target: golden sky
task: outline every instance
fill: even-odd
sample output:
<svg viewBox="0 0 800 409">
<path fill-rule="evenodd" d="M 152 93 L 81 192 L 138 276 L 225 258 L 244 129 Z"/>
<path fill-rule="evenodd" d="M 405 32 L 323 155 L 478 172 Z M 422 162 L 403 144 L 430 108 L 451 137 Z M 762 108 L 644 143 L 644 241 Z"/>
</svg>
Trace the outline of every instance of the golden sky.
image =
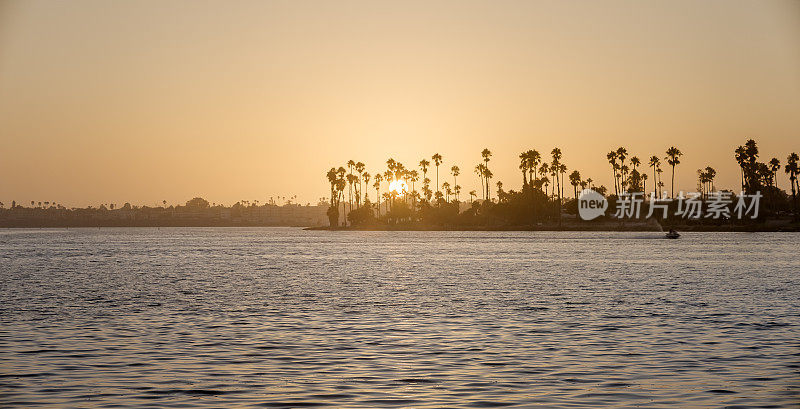
<svg viewBox="0 0 800 409">
<path fill-rule="evenodd" d="M 490 167 L 507 188 L 519 188 L 518 152 L 533 148 L 543 153 L 560 146 L 568 167 L 611 187 L 611 171 L 604 155 L 621 144 L 644 161 L 674 144 L 686 154 L 676 173 L 679 189 L 695 190 L 695 170 L 710 165 L 719 171 L 717 187 L 738 188 L 739 175 L 732 150 L 751 136 L 759 142 L 763 160 L 800 150 L 800 1 L 371 1 L 20 1 L 0 0 L 0 202 L 56 201 L 71 206 L 130 202 L 135 204 L 178 203 L 199 195 L 219 204 L 297 195 L 301 203 L 314 202 L 329 192 L 324 172 L 351 159 L 364 162 L 373 175 L 390 156 L 409 167 L 439 151 L 447 167 L 459 165 L 464 193 L 480 185 L 472 170 L 485 146 L 495 152 Z M 788 189 L 788 181 L 782 173 L 778 184 Z"/>
</svg>

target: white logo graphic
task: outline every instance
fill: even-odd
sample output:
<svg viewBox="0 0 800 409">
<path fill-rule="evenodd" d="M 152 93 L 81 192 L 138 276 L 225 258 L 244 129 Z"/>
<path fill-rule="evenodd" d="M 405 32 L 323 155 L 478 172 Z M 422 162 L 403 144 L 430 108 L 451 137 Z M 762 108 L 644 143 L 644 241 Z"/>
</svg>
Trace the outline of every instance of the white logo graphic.
<svg viewBox="0 0 800 409">
<path fill-rule="evenodd" d="M 579 214 L 582 220 L 591 220 L 604 215 L 608 207 L 608 203 L 604 196 L 597 192 L 591 189 L 585 189 L 580 193 L 578 201 Z"/>
</svg>

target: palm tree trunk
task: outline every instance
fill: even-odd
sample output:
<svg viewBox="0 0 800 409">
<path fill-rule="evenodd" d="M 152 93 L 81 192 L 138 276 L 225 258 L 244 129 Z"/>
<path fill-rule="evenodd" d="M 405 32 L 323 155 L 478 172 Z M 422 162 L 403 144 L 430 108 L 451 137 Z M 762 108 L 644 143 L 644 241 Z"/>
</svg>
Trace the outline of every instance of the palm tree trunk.
<svg viewBox="0 0 800 409">
<path fill-rule="evenodd" d="M 654 194 L 658 186 L 657 179 L 656 168 L 657 167 L 653 166 L 654 176 Z M 655 194 L 654 195 L 655 197 Z"/>
<path fill-rule="evenodd" d="M 614 182 L 615 195 L 618 195 L 617 186 L 617 181 L 616 170 L 615 170 L 612 165 L 613 180 Z"/>
<path fill-rule="evenodd" d="M 671 191 L 671 196 L 674 200 L 674 170 L 675 166 L 673 164 L 672 166 L 672 174 Z"/>
</svg>

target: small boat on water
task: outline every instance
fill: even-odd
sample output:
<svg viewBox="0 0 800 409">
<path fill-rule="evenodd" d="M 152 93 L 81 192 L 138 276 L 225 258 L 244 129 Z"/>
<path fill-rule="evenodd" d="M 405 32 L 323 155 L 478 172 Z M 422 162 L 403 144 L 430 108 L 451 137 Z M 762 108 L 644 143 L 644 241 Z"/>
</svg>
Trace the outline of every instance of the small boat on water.
<svg viewBox="0 0 800 409">
<path fill-rule="evenodd" d="M 677 231 L 671 229 L 666 235 L 665 237 L 668 239 L 676 239 L 680 237 L 680 234 L 676 232 Z"/>
</svg>

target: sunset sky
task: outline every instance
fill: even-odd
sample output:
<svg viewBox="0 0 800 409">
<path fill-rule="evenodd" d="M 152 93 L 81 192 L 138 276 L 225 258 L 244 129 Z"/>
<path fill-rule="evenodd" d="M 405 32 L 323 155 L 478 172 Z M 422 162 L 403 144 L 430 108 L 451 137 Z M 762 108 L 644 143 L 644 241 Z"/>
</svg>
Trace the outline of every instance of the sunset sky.
<svg viewBox="0 0 800 409">
<path fill-rule="evenodd" d="M 739 189 L 739 174 L 732 150 L 750 137 L 757 139 L 764 160 L 800 151 L 800 1 L 328 1 L 166 1 L 0 1 L 0 202 L 54 201 L 68 205 L 183 203 L 197 195 L 219 204 L 297 195 L 299 201 L 315 203 L 329 192 L 324 172 L 351 159 L 364 162 L 370 172 L 383 171 L 389 156 L 409 167 L 439 151 L 446 169 L 459 164 L 464 193 L 481 186 L 472 170 L 486 146 L 495 153 L 489 166 L 507 188 L 519 189 L 518 153 L 531 148 L 547 154 L 555 145 L 562 149 L 566 166 L 607 186 L 613 186 L 605 153 L 622 145 L 644 161 L 674 145 L 686 154 L 676 173 L 679 189 L 695 190 L 697 168 L 711 166 L 718 170 L 717 187 Z M 782 172 L 777 183 L 788 190 L 788 180 Z"/>
</svg>

